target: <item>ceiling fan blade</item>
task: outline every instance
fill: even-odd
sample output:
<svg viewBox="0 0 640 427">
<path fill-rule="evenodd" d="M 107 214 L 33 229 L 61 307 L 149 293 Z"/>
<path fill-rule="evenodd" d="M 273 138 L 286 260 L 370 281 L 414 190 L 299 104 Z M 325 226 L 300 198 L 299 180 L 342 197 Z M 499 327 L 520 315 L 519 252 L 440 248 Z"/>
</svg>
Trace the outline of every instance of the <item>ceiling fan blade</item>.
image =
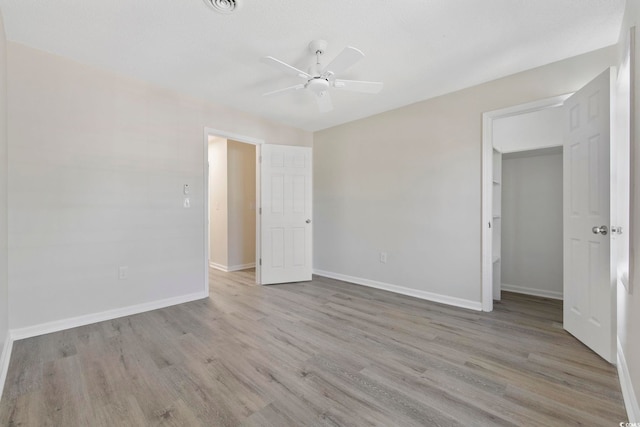
<svg viewBox="0 0 640 427">
<path fill-rule="evenodd" d="M 357 62 L 363 58 L 364 58 L 364 54 L 356 48 L 352 47 L 347 47 L 337 56 L 323 69 L 323 73 L 330 71 L 334 74 L 339 74 L 346 70 L 352 66 Z"/>
<path fill-rule="evenodd" d="M 328 91 L 324 91 L 315 95 L 318 105 L 320 112 L 327 112 L 333 110 L 333 106 L 332 103 L 331 98 Z"/>
<path fill-rule="evenodd" d="M 262 62 L 275 68 L 288 74 L 296 76 L 301 78 L 308 79 L 312 77 L 307 73 L 292 66 L 284 62 L 270 56 L 260 58 Z"/>
<path fill-rule="evenodd" d="M 353 91 L 358 92 L 375 94 L 380 92 L 383 87 L 383 82 L 372 82 L 364 81 L 346 80 L 336 79 L 333 84 L 334 87 L 338 89 Z"/>
<path fill-rule="evenodd" d="M 299 84 L 297 85 L 292 86 L 285 88 L 276 90 L 268 92 L 263 94 L 264 97 L 280 94 L 285 92 L 299 90 L 304 88 L 306 86 L 303 84 Z"/>
</svg>

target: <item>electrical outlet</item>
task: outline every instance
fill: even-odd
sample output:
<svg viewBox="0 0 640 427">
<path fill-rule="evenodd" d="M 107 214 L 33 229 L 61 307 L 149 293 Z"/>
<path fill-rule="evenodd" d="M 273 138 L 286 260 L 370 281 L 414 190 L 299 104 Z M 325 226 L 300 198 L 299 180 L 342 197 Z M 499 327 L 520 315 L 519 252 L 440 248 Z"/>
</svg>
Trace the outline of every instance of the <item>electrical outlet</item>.
<svg viewBox="0 0 640 427">
<path fill-rule="evenodd" d="M 128 278 L 128 266 L 120 266 L 118 269 L 118 278 L 119 280 L 123 280 Z"/>
<path fill-rule="evenodd" d="M 387 262 L 387 253 L 385 252 L 380 252 L 380 263 L 382 263 L 386 264 Z"/>
</svg>

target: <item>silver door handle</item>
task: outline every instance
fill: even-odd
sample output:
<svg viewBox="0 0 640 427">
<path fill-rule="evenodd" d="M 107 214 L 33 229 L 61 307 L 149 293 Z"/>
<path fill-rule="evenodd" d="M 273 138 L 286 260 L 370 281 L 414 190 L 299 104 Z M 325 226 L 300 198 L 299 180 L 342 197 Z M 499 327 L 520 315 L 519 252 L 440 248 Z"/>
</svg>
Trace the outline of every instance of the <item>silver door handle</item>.
<svg viewBox="0 0 640 427">
<path fill-rule="evenodd" d="M 305 222 L 308 224 L 312 223 L 311 222 L 310 218 L 309 220 L 308 218 Z"/>
<path fill-rule="evenodd" d="M 599 227 L 598 226 L 594 226 L 591 231 L 595 234 L 607 235 L 608 231 L 608 227 L 604 225 L 603 225 Z"/>
</svg>

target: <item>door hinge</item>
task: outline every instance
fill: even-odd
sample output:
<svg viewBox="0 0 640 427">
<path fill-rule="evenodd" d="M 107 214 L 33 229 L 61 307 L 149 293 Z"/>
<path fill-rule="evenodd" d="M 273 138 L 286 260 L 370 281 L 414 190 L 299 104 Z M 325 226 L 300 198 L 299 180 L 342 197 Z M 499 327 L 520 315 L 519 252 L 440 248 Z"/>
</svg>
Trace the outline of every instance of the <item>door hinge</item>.
<svg viewBox="0 0 640 427">
<path fill-rule="evenodd" d="M 260 267 L 262 264 L 262 260 L 260 257 L 259 262 Z"/>
<path fill-rule="evenodd" d="M 262 212 L 262 208 L 259 208 L 259 213 L 261 216 Z"/>
<path fill-rule="evenodd" d="M 488 222 L 488 228 L 491 228 L 491 222 Z"/>
</svg>

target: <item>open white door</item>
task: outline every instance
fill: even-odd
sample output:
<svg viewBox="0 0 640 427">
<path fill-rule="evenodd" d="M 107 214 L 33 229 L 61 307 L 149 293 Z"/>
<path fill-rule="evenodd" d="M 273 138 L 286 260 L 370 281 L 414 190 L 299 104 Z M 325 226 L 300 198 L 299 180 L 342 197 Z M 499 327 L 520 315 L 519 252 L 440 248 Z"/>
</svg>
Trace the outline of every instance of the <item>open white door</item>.
<svg viewBox="0 0 640 427">
<path fill-rule="evenodd" d="M 610 147 L 612 74 L 611 70 L 607 70 L 565 101 L 564 176 L 564 328 L 606 360 L 613 363 L 615 359 L 615 277 L 611 270 L 610 175 Z"/>
<path fill-rule="evenodd" d="M 261 284 L 269 284 L 306 281 L 312 280 L 312 154 L 311 148 L 265 144 L 261 148 L 261 201 Z"/>
</svg>

